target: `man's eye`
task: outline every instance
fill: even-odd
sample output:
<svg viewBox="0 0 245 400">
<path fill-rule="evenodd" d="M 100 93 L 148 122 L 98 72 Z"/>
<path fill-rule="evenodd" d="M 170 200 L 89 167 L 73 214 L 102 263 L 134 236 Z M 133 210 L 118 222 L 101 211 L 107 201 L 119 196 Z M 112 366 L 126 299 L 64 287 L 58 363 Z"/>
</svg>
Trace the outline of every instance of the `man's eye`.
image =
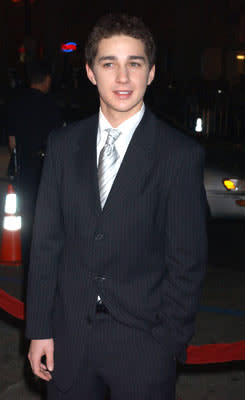
<svg viewBox="0 0 245 400">
<path fill-rule="evenodd" d="M 141 66 L 141 64 L 136 62 L 131 62 L 130 64 L 131 66 L 136 68 Z"/>
<path fill-rule="evenodd" d="M 102 65 L 104 66 L 102 67 L 107 68 L 111 68 L 113 65 L 113 63 L 106 63 Z"/>
</svg>

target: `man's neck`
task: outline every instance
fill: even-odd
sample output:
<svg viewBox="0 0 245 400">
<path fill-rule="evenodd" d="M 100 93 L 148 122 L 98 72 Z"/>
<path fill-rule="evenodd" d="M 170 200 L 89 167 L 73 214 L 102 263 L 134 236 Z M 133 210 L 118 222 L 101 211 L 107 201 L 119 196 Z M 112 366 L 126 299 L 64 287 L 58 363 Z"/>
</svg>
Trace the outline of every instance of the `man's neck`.
<svg viewBox="0 0 245 400">
<path fill-rule="evenodd" d="M 116 128 L 124 122 L 132 117 L 140 111 L 143 105 L 143 101 L 137 108 L 133 108 L 133 109 L 126 112 L 121 112 L 110 110 L 109 110 L 101 104 L 101 110 L 103 114 L 107 120 L 111 125 L 114 128 Z"/>
</svg>

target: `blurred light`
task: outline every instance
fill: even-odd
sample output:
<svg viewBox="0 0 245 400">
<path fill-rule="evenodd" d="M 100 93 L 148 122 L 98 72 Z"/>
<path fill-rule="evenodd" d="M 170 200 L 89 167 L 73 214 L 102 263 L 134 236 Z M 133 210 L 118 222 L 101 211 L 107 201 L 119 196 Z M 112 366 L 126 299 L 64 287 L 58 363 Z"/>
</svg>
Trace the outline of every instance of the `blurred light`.
<svg viewBox="0 0 245 400">
<path fill-rule="evenodd" d="M 229 179 L 225 179 L 223 182 L 223 183 L 225 187 L 228 191 L 236 192 L 245 193 L 245 180 L 243 179 L 235 178 L 231 178 Z"/>
<path fill-rule="evenodd" d="M 21 63 L 24 63 L 25 62 L 26 50 L 23 44 L 22 46 L 20 46 L 18 50 L 19 54 L 19 58 Z"/>
<path fill-rule="evenodd" d="M 18 3 L 23 3 L 24 5 L 24 0 L 11 0 L 11 2 L 15 4 Z M 29 0 L 32 5 L 36 0 Z"/>
<path fill-rule="evenodd" d="M 245 60 L 245 54 L 237 54 L 236 58 L 239 60 Z"/>
<path fill-rule="evenodd" d="M 12 193 L 6 195 L 5 208 L 4 210 L 6 214 L 15 214 L 16 212 L 16 194 Z"/>
<path fill-rule="evenodd" d="M 3 225 L 4 229 L 9 231 L 13 231 L 20 230 L 21 228 L 21 216 L 5 216 L 4 218 Z"/>
<path fill-rule="evenodd" d="M 19 46 L 18 52 L 21 53 L 25 53 L 25 48 L 23 44 L 20 48 Z"/>
<path fill-rule="evenodd" d="M 61 48 L 62 52 L 66 53 L 70 53 L 73 52 L 77 50 L 77 44 L 74 42 L 66 42 L 68 43 L 63 43 L 61 46 Z"/>
<path fill-rule="evenodd" d="M 203 130 L 203 125 L 202 118 L 197 118 L 196 122 L 195 131 L 198 132 L 202 132 Z"/>
<path fill-rule="evenodd" d="M 222 90 L 220 89 L 218 89 L 218 93 L 221 94 L 222 92 Z"/>
<path fill-rule="evenodd" d="M 245 200 L 236 200 L 236 204 L 237 204 L 242 207 L 245 207 Z"/>
<path fill-rule="evenodd" d="M 224 180 L 224 182 L 223 182 L 226 189 L 229 190 L 236 190 L 236 186 L 234 182 L 231 180 Z"/>
</svg>

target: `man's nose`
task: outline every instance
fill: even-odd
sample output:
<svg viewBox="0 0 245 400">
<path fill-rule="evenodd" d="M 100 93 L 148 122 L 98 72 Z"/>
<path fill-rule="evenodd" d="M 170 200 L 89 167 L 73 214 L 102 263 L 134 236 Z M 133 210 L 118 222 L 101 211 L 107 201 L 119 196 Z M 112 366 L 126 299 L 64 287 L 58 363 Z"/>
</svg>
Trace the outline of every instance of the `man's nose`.
<svg viewBox="0 0 245 400">
<path fill-rule="evenodd" d="M 117 81 L 120 82 L 124 83 L 129 81 L 129 72 L 127 68 L 128 67 L 119 67 L 117 73 Z"/>
</svg>

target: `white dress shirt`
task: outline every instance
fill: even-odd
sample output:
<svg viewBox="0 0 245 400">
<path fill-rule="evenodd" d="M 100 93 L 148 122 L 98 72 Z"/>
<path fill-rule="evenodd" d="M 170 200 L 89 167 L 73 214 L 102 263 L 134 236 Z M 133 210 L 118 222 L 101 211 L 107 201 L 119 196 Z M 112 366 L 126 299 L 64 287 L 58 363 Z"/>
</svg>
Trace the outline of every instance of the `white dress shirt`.
<svg viewBox="0 0 245 400">
<path fill-rule="evenodd" d="M 117 174 L 119 169 L 130 142 L 136 129 L 140 122 L 144 114 L 145 110 L 145 105 L 143 104 L 140 110 L 134 115 L 119 125 L 116 129 L 120 131 L 121 133 L 117 140 L 116 139 L 115 146 L 119 157 L 115 166 Z M 97 137 L 97 165 L 98 167 L 100 153 L 105 144 L 108 135 L 107 128 L 113 128 L 104 115 L 100 108 L 99 117 L 99 121 Z M 101 300 L 101 298 L 98 294 L 97 299 L 99 303 Z M 111 181 L 111 187 L 109 188 L 108 195 L 113 184 Z"/>
<path fill-rule="evenodd" d="M 119 157 L 116 163 L 116 174 L 120 167 L 122 161 L 127 150 L 129 144 L 136 129 L 142 118 L 144 114 L 145 108 L 144 103 L 140 110 L 134 115 L 119 125 L 116 129 L 120 131 L 121 133 L 117 140 L 116 139 L 115 146 Z M 97 165 L 98 167 L 99 157 L 100 153 L 105 144 L 108 135 L 107 128 L 113 128 L 104 115 L 100 108 L 99 117 L 99 121 L 97 137 Z M 113 183 L 112 181 L 111 187 Z"/>
</svg>

